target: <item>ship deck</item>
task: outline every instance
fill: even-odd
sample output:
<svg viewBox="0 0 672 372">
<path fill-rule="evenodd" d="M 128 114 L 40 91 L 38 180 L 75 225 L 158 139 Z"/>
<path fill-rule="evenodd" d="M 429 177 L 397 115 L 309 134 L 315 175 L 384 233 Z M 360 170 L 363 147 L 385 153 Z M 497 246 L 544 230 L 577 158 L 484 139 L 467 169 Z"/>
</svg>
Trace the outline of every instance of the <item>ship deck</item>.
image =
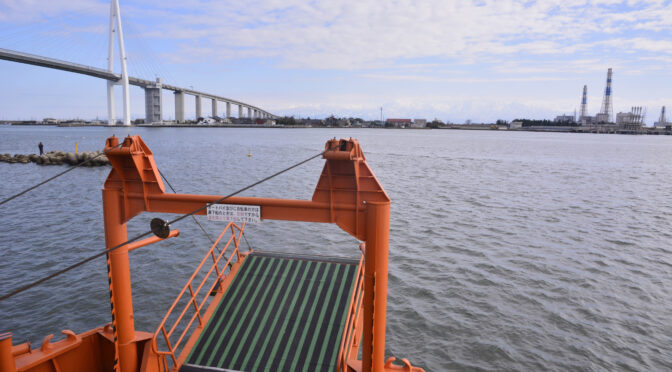
<svg viewBox="0 0 672 372">
<path fill-rule="evenodd" d="M 337 357 L 359 262 L 355 260 L 272 253 L 253 252 L 246 258 L 199 337 L 182 367 L 180 372 L 215 371 L 298 371 L 336 370 Z"/>
</svg>

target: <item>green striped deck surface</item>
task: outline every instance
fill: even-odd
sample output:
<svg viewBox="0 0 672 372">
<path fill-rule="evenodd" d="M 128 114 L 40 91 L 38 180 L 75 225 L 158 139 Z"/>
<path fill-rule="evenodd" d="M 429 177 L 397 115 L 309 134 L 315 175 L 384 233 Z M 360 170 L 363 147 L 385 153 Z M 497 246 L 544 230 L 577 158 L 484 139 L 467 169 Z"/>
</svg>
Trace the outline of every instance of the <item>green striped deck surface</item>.
<svg viewBox="0 0 672 372">
<path fill-rule="evenodd" d="M 181 368 L 180 372 L 221 370 L 236 371 L 335 371 L 339 348 L 358 264 L 355 260 L 254 252 L 247 257 L 200 336 L 185 363 Z"/>
</svg>

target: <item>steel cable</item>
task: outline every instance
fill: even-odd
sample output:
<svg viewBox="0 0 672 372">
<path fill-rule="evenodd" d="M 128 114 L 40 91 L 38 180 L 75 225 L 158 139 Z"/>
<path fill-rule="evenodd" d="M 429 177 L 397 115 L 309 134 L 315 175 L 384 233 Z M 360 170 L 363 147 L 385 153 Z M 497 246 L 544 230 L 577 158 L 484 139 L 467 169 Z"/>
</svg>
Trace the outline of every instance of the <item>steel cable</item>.
<svg viewBox="0 0 672 372">
<path fill-rule="evenodd" d="M 122 144 L 113 147 L 109 149 L 104 151 L 97 155 L 83 162 L 70 167 L 64 171 L 53 176 L 35 185 L 24 190 L 19 193 L 12 196 L 1 201 L 0 205 L 4 204 L 39 187 L 79 167 L 87 164 L 97 158 L 116 148 L 121 146 Z"/>
<path fill-rule="evenodd" d="M 93 260 L 116 250 L 128 244 L 152 234 L 151 229 L 111 248 L 102 251 L 86 258 L 80 261 L 37 280 L 17 288 L 1 296 L 0 301 L 3 301 L 49 280 L 63 274 L 87 263 Z M 308 158 L 275 173 L 212 202 L 174 219 L 165 223 L 168 225 L 178 222 L 201 211 L 214 204 L 218 204 L 229 198 L 248 190 L 260 184 L 291 170 L 331 151 L 337 148 L 337 145 Z"/>
<path fill-rule="evenodd" d="M 221 251 L 218 245 L 215 245 L 215 241 L 200 222 L 196 218 L 196 217 L 192 215 L 193 220 L 200 228 L 204 234 L 211 242 L 217 249 L 220 254 Z M 158 169 L 160 175 L 172 191 L 177 194 L 176 190 L 161 171 L 162 170 Z M 252 248 L 248 241 L 244 231 L 242 231 L 243 238 L 247 246 L 248 250 L 252 251 Z"/>
<path fill-rule="evenodd" d="M 211 242 L 214 246 L 215 245 L 215 241 L 202 225 L 196 218 L 196 217 L 192 215 L 193 221 L 198 225 L 205 235 Z M 177 194 L 176 190 L 161 171 L 160 169 L 157 169 L 160 175 L 172 191 Z M 216 245 L 217 250 L 221 253 L 221 251 L 218 246 L 219 245 Z"/>
</svg>

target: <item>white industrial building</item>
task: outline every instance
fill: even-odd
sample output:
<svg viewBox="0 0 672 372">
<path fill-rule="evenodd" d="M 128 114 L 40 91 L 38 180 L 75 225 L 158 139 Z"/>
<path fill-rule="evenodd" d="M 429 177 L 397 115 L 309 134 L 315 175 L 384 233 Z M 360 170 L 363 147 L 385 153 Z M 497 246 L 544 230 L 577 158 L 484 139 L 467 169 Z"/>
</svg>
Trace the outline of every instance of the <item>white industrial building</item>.
<svg viewBox="0 0 672 372">
<path fill-rule="evenodd" d="M 425 119 L 414 119 L 414 121 L 412 125 L 412 128 L 425 128 L 427 124 L 427 120 Z"/>
</svg>

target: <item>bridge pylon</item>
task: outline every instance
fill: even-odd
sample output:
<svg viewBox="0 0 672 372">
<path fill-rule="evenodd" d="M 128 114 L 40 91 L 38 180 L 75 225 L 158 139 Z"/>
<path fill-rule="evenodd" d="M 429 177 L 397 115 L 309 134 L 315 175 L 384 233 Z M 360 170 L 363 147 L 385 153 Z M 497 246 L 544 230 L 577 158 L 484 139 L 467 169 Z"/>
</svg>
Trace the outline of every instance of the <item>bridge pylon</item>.
<svg viewBox="0 0 672 372">
<path fill-rule="evenodd" d="M 108 70 L 114 73 L 114 34 L 116 30 L 119 47 L 121 67 L 121 78 L 118 82 L 108 81 L 107 84 L 108 111 L 108 125 L 116 125 L 114 105 L 114 85 L 121 84 L 123 91 L 123 108 L 124 116 L 123 121 L 124 125 L 130 125 L 130 107 L 129 84 L 129 80 L 126 61 L 126 55 L 124 46 L 122 25 L 118 0 L 111 0 L 110 5 L 109 42 L 108 57 Z"/>
</svg>

